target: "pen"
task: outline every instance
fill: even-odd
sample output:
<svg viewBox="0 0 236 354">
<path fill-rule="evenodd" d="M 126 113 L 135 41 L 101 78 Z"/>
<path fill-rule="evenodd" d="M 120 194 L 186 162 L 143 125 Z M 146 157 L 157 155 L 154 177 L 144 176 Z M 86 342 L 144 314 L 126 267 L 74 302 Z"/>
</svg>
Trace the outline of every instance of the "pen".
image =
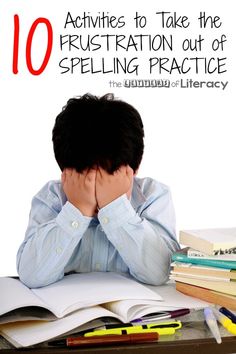
<svg viewBox="0 0 236 354">
<path fill-rule="evenodd" d="M 80 347 L 93 346 L 102 345 L 104 346 L 109 345 L 131 343 L 139 343 L 152 342 L 157 341 L 159 337 L 158 333 L 143 333 L 139 334 L 116 335 L 102 336 L 97 336 L 89 338 L 83 337 L 84 336 L 73 337 L 61 340 L 52 341 L 48 343 L 49 346 L 62 347 L 73 347 L 77 346 Z"/>
<path fill-rule="evenodd" d="M 161 320 L 166 319 L 173 318 L 185 315 L 190 313 L 190 309 L 184 308 L 185 309 L 180 309 L 172 311 L 166 312 L 168 313 L 163 313 L 159 315 L 154 315 L 156 314 L 144 316 L 141 318 L 136 319 L 130 322 L 133 323 L 138 323 L 142 322 L 143 323 L 147 323 L 154 320 Z"/>
<path fill-rule="evenodd" d="M 236 315 L 231 312 L 231 311 L 224 307 L 220 307 L 222 308 L 219 308 L 219 311 L 224 315 L 228 317 L 232 322 L 236 324 Z"/>
<path fill-rule="evenodd" d="M 216 319 L 211 308 L 205 308 L 204 311 L 205 320 L 213 336 L 218 344 L 222 343 L 222 341 L 219 330 Z"/>
</svg>

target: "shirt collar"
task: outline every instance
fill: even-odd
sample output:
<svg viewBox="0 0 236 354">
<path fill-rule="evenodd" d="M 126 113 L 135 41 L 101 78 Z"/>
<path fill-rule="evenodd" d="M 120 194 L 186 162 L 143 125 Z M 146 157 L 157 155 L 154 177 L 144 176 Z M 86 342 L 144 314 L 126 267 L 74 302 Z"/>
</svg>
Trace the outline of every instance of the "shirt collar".
<svg viewBox="0 0 236 354">
<path fill-rule="evenodd" d="M 131 197 L 131 204 L 135 210 L 141 205 L 145 202 L 146 202 L 146 198 L 143 193 L 138 182 L 136 177 L 134 177 L 133 184 L 132 192 Z"/>
</svg>

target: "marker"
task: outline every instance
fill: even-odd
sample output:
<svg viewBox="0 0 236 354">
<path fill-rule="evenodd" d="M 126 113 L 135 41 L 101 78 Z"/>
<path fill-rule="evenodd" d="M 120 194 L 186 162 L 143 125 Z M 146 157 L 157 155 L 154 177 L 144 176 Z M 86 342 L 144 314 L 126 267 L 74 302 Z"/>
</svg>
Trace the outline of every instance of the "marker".
<svg viewBox="0 0 236 354">
<path fill-rule="evenodd" d="M 205 320 L 213 336 L 218 344 L 222 343 L 222 341 L 219 330 L 216 319 L 211 308 L 205 308 L 204 311 Z"/>
<path fill-rule="evenodd" d="M 171 327 L 157 328 L 150 328 L 146 329 L 138 328 L 136 328 L 140 326 L 135 326 L 131 327 L 127 327 L 126 329 L 119 328 L 100 330 L 96 330 L 89 332 L 87 332 L 83 335 L 86 337 L 102 336 L 115 335 L 137 334 L 144 333 L 142 334 L 149 333 L 157 333 L 160 335 L 171 335 L 175 333 L 175 328 Z"/>
<path fill-rule="evenodd" d="M 234 315 L 231 311 L 224 307 L 220 307 L 222 308 L 219 308 L 219 311 L 224 315 L 228 317 L 232 322 L 236 324 L 236 315 Z"/>
<path fill-rule="evenodd" d="M 158 322 L 156 323 L 154 322 L 146 324 L 139 325 L 135 325 L 131 323 L 115 324 L 110 324 L 95 328 L 94 331 L 101 330 L 114 329 L 125 330 L 127 329 L 134 328 L 138 330 L 146 329 L 159 328 L 168 328 L 172 327 L 176 329 L 178 329 L 182 327 L 182 325 L 180 321 L 169 321 L 167 322 Z"/>
<path fill-rule="evenodd" d="M 85 347 L 102 345 L 103 346 L 118 344 L 136 343 L 155 342 L 157 341 L 159 337 L 158 333 L 142 333 L 140 334 L 117 335 L 102 336 L 98 336 L 87 338 L 83 336 L 73 337 L 61 340 L 52 341 L 48 343 L 49 346 L 62 347 Z"/>
<path fill-rule="evenodd" d="M 215 309 L 213 309 L 213 311 L 217 319 L 224 327 L 227 331 L 234 335 L 236 335 L 236 324 L 232 322 L 229 318 L 217 310 Z"/>
<path fill-rule="evenodd" d="M 212 308 L 212 310 L 215 316 L 219 323 L 220 322 L 223 326 L 223 327 L 227 329 L 228 327 L 232 325 L 232 323 L 231 319 L 230 319 L 226 316 L 217 310 L 218 309 Z"/>
<path fill-rule="evenodd" d="M 139 322 L 145 323 L 149 323 L 152 321 L 157 320 L 161 320 L 165 319 L 174 318 L 185 315 L 190 313 L 190 309 L 184 308 L 185 309 L 181 309 L 167 312 L 168 313 L 163 313 L 159 315 L 157 314 L 156 316 L 155 314 L 151 315 L 144 316 L 141 318 L 131 321 L 131 323 L 141 323 Z"/>
</svg>

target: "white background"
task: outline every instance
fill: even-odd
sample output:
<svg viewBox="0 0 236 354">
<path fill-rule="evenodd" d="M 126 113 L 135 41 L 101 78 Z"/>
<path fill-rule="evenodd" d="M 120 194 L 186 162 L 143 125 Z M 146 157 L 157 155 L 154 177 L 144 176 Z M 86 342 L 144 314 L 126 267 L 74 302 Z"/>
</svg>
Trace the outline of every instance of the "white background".
<svg viewBox="0 0 236 354">
<path fill-rule="evenodd" d="M 1 90 L 0 123 L 1 198 L 0 229 L 1 244 L 0 251 L 0 275 L 12 275 L 16 273 L 15 258 L 17 250 L 24 237 L 32 197 L 48 180 L 60 178 L 60 171 L 54 159 L 51 138 L 51 132 L 56 116 L 70 97 L 88 92 L 97 95 L 113 92 L 116 96 L 134 105 L 142 116 L 145 128 L 145 152 L 139 176 L 150 176 L 170 186 L 172 191 L 177 216 L 177 234 L 180 229 L 211 227 L 228 227 L 235 226 L 236 173 L 235 152 L 235 82 L 236 34 L 233 0 L 225 2 L 217 1 L 141 1 L 80 1 L 70 0 L 62 2 L 54 1 L 1 0 L 0 7 L 0 86 Z M 88 10 L 93 16 L 102 11 L 118 16 L 125 15 L 128 24 L 120 32 L 127 34 L 136 33 L 132 19 L 137 11 L 150 19 L 144 33 L 164 33 L 155 19 L 155 11 L 175 11 L 180 15 L 187 15 L 192 22 L 189 30 L 170 30 L 180 42 L 182 37 L 194 37 L 201 32 L 208 41 L 223 33 L 227 35 L 227 43 L 223 54 L 218 52 L 219 56 L 227 56 L 227 73 L 220 75 L 190 75 L 185 77 L 200 80 L 229 81 L 228 86 L 225 90 L 208 88 L 196 89 L 172 88 L 168 89 L 148 88 L 110 88 L 109 80 L 121 81 L 135 77 L 131 75 L 61 75 L 58 65 L 59 59 L 64 56 L 59 50 L 58 36 L 62 33 L 67 11 L 77 16 Z M 27 70 L 25 60 L 25 44 L 28 31 L 34 20 L 39 17 L 47 17 L 52 24 L 54 32 L 54 45 L 49 64 L 43 74 L 39 76 L 30 75 Z M 13 18 L 14 14 L 19 14 L 20 21 L 19 75 L 12 74 Z M 201 10 L 212 16 L 220 16 L 223 24 L 220 29 L 199 31 L 195 21 Z M 45 49 L 46 31 L 37 30 L 33 44 L 33 64 L 37 69 Z M 140 72 L 139 79 L 159 79 L 158 74 L 148 78 L 144 69 Z M 196 56 L 215 55 L 208 48 L 205 53 L 195 53 Z M 154 53 L 140 53 L 141 62 Z M 174 80 L 182 77 L 173 75 L 161 77 Z M 70 30 L 75 33 L 87 33 L 80 30 Z M 175 56 L 185 55 L 176 50 Z"/>
</svg>

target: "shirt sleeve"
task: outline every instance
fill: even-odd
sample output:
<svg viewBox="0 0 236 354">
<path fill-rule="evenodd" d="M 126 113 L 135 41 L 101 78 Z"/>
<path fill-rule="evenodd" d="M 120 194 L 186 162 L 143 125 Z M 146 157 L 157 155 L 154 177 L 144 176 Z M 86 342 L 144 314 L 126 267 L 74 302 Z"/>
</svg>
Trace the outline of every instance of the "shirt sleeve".
<svg viewBox="0 0 236 354">
<path fill-rule="evenodd" d="M 92 218 L 81 215 L 83 214 L 68 201 L 62 206 L 60 203 L 59 197 L 53 192 L 51 188 L 47 185 L 33 198 L 32 203 L 28 226 L 24 240 L 19 249 L 17 255 L 17 267 L 20 279 L 24 283 L 29 287 L 35 288 L 47 285 L 60 279 L 64 276 L 64 269 L 70 258 L 75 248 L 78 245 Z"/>
<path fill-rule="evenodd" d="M 170 269 L 171 257 L 172 253 L 179 248 L 175 235 L 175 215 L 170 191 L 167 187 L 159 189 L 152 184 L 152 192 L 140 210 L 136 212 L 125 194 L 121 196 L 100 210 L 98 216 L 100 222 L 108 238 L 117 250 L 129 269 L 130 274 L 140 281 L 148 284 L 159 285 L 167 281 Z"/>
</svg>

